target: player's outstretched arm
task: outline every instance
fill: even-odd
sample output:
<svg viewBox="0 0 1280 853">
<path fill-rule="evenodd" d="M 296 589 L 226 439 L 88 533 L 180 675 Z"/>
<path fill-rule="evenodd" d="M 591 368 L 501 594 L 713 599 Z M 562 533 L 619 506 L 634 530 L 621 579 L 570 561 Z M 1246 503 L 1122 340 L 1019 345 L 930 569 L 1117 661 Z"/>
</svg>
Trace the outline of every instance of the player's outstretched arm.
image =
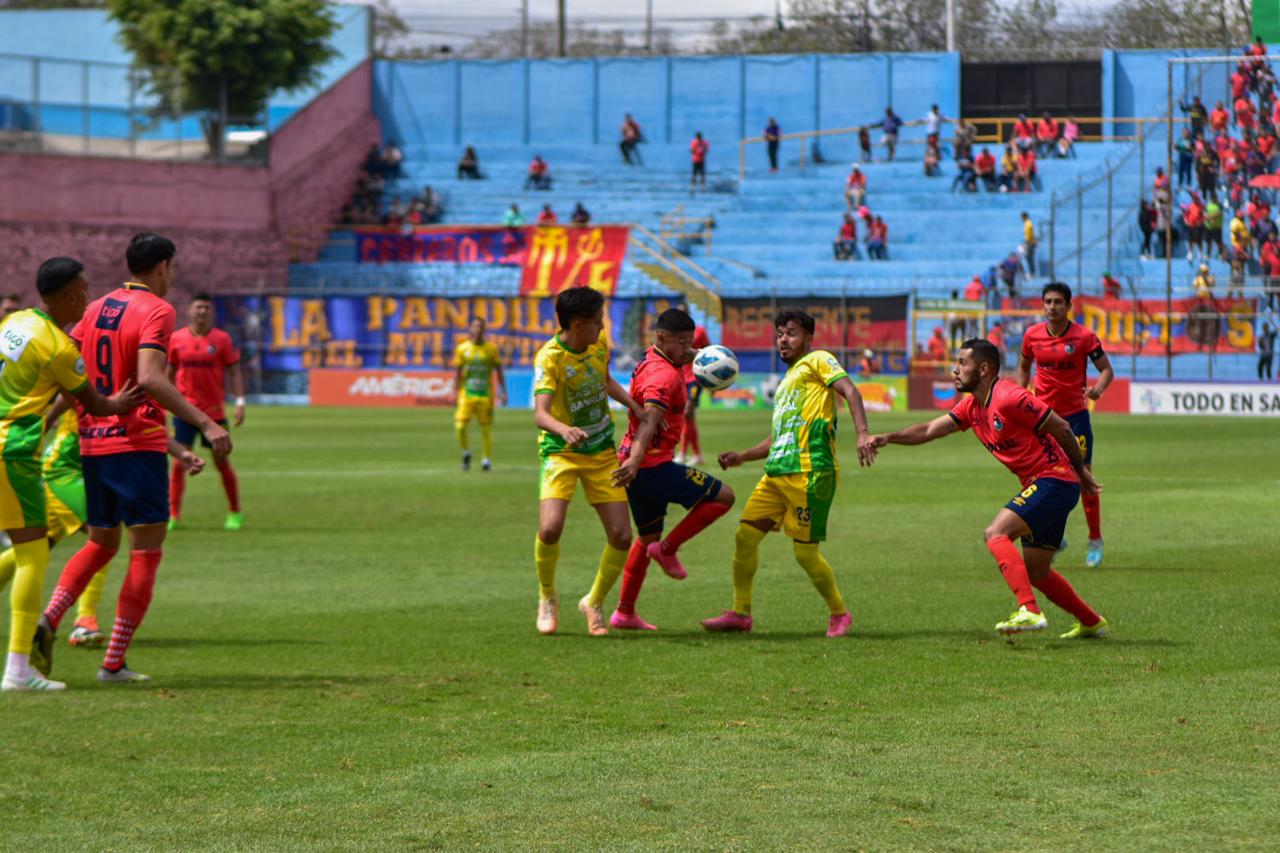
<svg viewBox="0 0 1280 853">
<path fill-rule="evenodd" d="M 1019 358 L 1019 362 L 1015 372 L 1014 382 L 1020 387 L 1025 388 L 1029 386 L 1032 363 L 1032 360 L 1025 353 L 1021 353 Z"/>
<path fill-rule="evenodd" d="M 644 410 L 644 415 L 640 420 L 636 433 L 632 441 L 628 457 L 611 476 L 616 485 L 625 487 L 634 480 L 639 470 L 645 454 L 666 413 L 660 406 L 647 405 Z"/>
<path fill-rule="evenodd" d="M 918 445 L 944 437 L 958 431 L 959 427 L 951 416 L 947 414 L 938 417 L 930 421 L 918 423 L 892 433 L 873 436 L 872 440 L 877 448 L 884 447 L 888 444 L 911 445 Z"/>
<path fill-rule="evenodd" d="M 188 423 L 195 425 L 207 439 L 216 455 L 225 456 L 232 451 L 232 443 L 229 433 L 186 399 L 168 379 L 165 352 L 152 348 L 139 349 L 137 371 L 138 383 L 160 406 Z"/>
<path fill-rule="evenodd" d="M 755 446 L 747 450 L 739 452 L 730 451 L 719 454 L 718 460 L 723 470 L 738 466 L 746 462 L 764 459 L 768 456 L 769 450 L 772 444 L 772 436 L 766 438 Z"/>
<path fill-rule="evenodd" d="M 587 433 L 580 428 L 567 425 L 550 415 L 551 395 L 543 393 L 535 395 L 535 402 L 534 423 L 539 429 L 559 436 L 565 441 L 567 446 L 571 448 L 587 438 Z"/>
<path fill-rule="evenodd" d="M 195 475 L 200 473 L 205 468 L 205 462 L 201 457 L 177 442 L 174 438 L 169 437 L 167 444 L 167 453 L 181 463 L 188 474 Z"/>
<path fill-rule="evenodd" d="M 1087 467 L 1077 439 L 1068 423 L 1055 412 L 1050 411 L 1041 429 L 1051 435 L 1061 447 L 1080 479 L 1082 493 L 1091 495 L 1100 493 L 1102 487 L 1093 478 L 1092 474 Z"/>
<path fill-rule="evenodd" d="M 644 420 L 644 408 L 631 397 L 626 388 L 625 389 L 611 374 L 608 378 L 606 388 L 608 396 L 628 409 L 640 420 Z"/>
<path fill-rule="evenodd" d="M 1114 378 L 1114 370 L 1106 353 L 1102 351 L 1093 361 L 1094 366 L 1099 370 L 1099 377 L 1097 382 L 1087 390 L 1086 395 L 1090 400 L 1097 400 L 1102 397 Z"/>
<path fill-rule="evenodd" d="M 857 449 L 860 465 L 868 467 L 873 464 L 878 451 L 870 435 L 868 422 L 862 397 L 856 386 L 850 378 L 844 377 L 833 383 L 832 387 L 835 392 L 845 399 L 857 433 Z"/>
<path fill-rule="evenodd" d="M 89 414 L 100 417 L 123 414 L 137 407 L 146 399 L 145 389 L 129 380 L 116 394 L 106 397 L 99 394 L 91 383 L 84 384 L 79 390 L 69 392 L 84 408 Z"/>
</svg>

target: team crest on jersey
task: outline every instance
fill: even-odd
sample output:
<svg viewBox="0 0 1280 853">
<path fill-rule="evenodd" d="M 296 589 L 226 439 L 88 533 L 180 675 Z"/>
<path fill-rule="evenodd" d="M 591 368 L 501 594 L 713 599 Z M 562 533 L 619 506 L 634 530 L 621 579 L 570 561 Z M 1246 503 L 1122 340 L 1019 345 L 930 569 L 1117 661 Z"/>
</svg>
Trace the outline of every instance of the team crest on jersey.
<svg viewBox="0 0 1280 853">
<path fill-rule="evenodd" d="M 567 365 L 565 368 L 565 373 L 567 378 L 571 379 L 575 377 L 577 372 L 575 368 L 571 365 Z"/>
<path fill-rule="evenodd" d="M 216 347 L 210 343 L 207 347 L 207 353 L 211 355 L 216 352 Z"/>
<path fill-rule="evenodd" d="M 1073 344 L 1067 343 L 1064 348 L 1065 348 L 1065 352 L 1069 355 L 1075 353 L 1075 348 Z"/>
<path fill-rule="evenodd" d="M 993 415 L 992 418 L 992 424 L 995 430 L 1002 431 L 1004 427 L 1003 421 L 997 416 Z"/>
</svg>

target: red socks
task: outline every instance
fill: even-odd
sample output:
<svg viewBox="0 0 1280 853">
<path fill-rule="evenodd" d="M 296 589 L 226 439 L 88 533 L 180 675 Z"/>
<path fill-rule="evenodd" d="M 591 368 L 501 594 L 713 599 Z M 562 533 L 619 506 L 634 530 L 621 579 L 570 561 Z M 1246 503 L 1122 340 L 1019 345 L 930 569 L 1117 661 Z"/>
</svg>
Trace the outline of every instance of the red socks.
<svg viewBox="0 0 1280 853">
<path fill-rule="evenodd" d="M 995 559 L 1004 579 L 1014 594 L 1019 604 L 1036 613 L 1040 612 L 1024 560 L 1016 545 L 1006 536 L 995 536 L 987 540 L 986 545 Z"/>
<path fill-rule="evenodd" d="M 224 457 L 215 457 L 215 464 L 219 472 L 231 512 L 239 512 L 240 508 L 237 476 L 228 458 Z"/>
<path fill-rule="evenodd" d="M 1081 500 L 1088 527 L 1088 535 L 1091 540 L 1102 539 L 1100 523 L 1100 496 L 1095 495 L 1082 495 Z"/>
<path fill-rule="evenodd" d="M 700 449 L 698 429 L 695 421 L 687 418 L 684 425 L 683 442 L 684 455 L 688 458 L 691 447 L 694 455 L 700 456 Z"/>
<path fill-rule="evenodd" d="M 702 500 L 672 529 L 663 542 L 664 553 L 671 553 L 726 513 L 732 506 L 712 500 Z"/>
<path fill-rule="evenodd" d="M 121 589 L 117 604 L 116 617 L 103 666 L 109 670 L 118 670 L 122 665 L 134 632 L 145 616 L 151 602 L 157 572 L 163 550 L 135 550 L 130 553 L 128 572 Z"/>
<path fill-rule="evenodd" d="M 174 518 L 180 517 L 185 489 L 186 472 L 181 462 L 174 460 L 170 472 L 170 516 Z"/>
<path fill-rule="evenodd" d="M 1066 578 L 1051 569 L 1047 576 L 1035 583 L 1036 587 L 1048 597 L 1055 605 L 1074 616 L 1083 626 L 1090 627 L 1097 624 L 1100 618 L 1078 595 Z"/>
<path fill-rule="evenodd" d="M 64 614 L 84 591 L 95 574 L 107 565 L 115 555 L 115 551 L 104 547 L 90 539 L 67 563 L 64 568 L 49 604 L 44 613 L 51 626 L 56 630 Z"/>
<path fill-rule="evenodd" d="M 625 615 L 634 615 L 636 602 L 646 576 L 650 559 L 647 555 L 647 544 L 637 537 L 633 542 L 624 567 L 619 602 L 617 608 L 619 612 Z"/>
</svg>

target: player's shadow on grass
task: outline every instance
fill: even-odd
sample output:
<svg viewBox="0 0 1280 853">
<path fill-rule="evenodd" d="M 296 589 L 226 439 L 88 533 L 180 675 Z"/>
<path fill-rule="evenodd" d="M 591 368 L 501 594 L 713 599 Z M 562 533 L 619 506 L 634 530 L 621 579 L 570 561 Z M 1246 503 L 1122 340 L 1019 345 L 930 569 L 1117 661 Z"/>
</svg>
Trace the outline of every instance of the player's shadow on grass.
<svg viewBox="0 0 1280 853">
<path fill-rule="evenodd" d="M 218 637 L 210 638 L 176 637 L 162 638 L 142 638 L 135 641 L 132 645 L 159 648 L 235 647 L 290 646 L 325 645 L 325 640 L 289 637 L 254 638 L 250 637 Z"/>
<path fill-rule="evenodd" d="M 666 629 L 653 636 L 650 641 L 674 644 L 691 644 L 704 645 L 709 642 L 725 642 L 790 644 L 804 642 L 855 643 L 861 641 L 882 641 L 907 640 L 919 638 L 955 640 L 970 640 L 980 638 L 974 632 L 966 630 L 918 629 L 916 630 L 886 631 L 878 630 L 856 631 L 849 637 L 837 639 L 827 638 L 822 631 L 759 631 L 746 635 L 721 635 L 699 630 L 670 631 Z"/>
</svg>

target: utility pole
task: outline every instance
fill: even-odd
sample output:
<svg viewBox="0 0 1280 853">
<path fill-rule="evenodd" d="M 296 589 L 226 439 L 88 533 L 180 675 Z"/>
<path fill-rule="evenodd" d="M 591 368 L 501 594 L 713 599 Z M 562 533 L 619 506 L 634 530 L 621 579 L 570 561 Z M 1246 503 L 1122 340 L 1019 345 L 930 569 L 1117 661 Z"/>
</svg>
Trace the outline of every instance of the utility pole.
<svg viewBox="0 0 1280 853">
<path fill-rule="evenodd" d="M 563 58 L 567 55 L 566 50 L 566 0 L 557 0 L 558 53 L 558 56 Z"/>
<path fill-rule="evenodd" d="M 954 0 L 946 0 L 945 6 L 946 26 L 946 52 L 952 52 L 956 50 L 955 43 L 955 17 Z"/>
<path fill-rule="evenodd" d="M 529 25 L 529 0 L 521 0 L 520 14 L 521 20 L 521 55 L 526 59 L 530 58 L 531 52 Z"/>
<path fill-rule="evenodd" d="M 645 48 L 647 53 L 653 54 L 653 37 L 654 31 L 653 20 L 653 0 L 646 0 L 646 27 Z"/>
</svg>

